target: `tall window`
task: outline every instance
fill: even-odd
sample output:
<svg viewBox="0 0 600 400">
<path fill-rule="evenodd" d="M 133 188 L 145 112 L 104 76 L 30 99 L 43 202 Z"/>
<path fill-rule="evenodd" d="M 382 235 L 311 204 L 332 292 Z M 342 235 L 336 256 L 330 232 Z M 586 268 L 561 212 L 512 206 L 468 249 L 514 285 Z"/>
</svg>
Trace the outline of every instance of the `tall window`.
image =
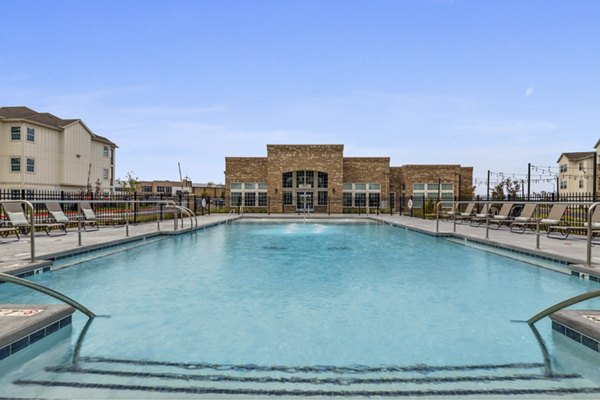
<svg viewBox="0 0 600 400">
<path fill-rule="evenodd" d="M 318 172 L 318 188 L 327 188 L 328 186 L 328 174 L 324 172 Z"/>
<path fill-rule="evenodd" d="M 560 164 L 560 172 L 563 173 L 567 172 L 568 167 L 567 164 Z"/>
<path fill-rule="evenodd" d="M 293 173 L 291 172 L 287 172 L 282 174 L 282 187 L 285 188 L 292 188 L 293 186 Z"/>
<path fill-rule="evenodd" d="M 109 157 L 109 148 L 108 146 L 104 146 L 103 149 L 103 156 L 105 157 Z"/>
<path fill-rule="evenodd" d="M 20 172 L 21 170 L 21 159 L 16 157 L 12 157 L 14 158 L 11 158 L 11 172 Z"/>
<path fill-rule="evenodd" d="M 109 172 L 108 168 L 104 168 L 103 171 L 103 178 L 104 180 L 108 180 L 109 178 Z"/>
<path fill-rule="evenodd" d="M 293 197 L 292 192 L 288 192 L 290 191 L 286 192 L 283 192 L 283 205 L 288 206 L 294 205 L 293 204 Z"/>
<path fill-rule="evenodd" d="M 18 127 L 11 127 L 11 140 L 16 141 L 17 141 L 21 140 L 21 128 L 17 126 Z"/>
<path fill-rule="evenodd" d="M 35 160 L 30 158 L 27 158 L 26 163 L 26 168 L 27 172 L 34 173 L 35 171 Z"/>
<path fill-rule="evenodd" d="M 28 126 L 27 131 L 27 141 L 31 142 L 35 142 L 35 129 L 33 128 L 29 128 Z"/>
<path fill-rule="evenodd" d="M 567 189 L 567 181 L 561 181 L 560 184 L 560 189 Z"/>
<path fill-rule="evenodd" d="M 318 192 L 317 205 L 322 206 L 326 206 L 328 201 L 328 195 L 327 191 L 320 191 Z"/>
<path fill-rule="evenodd" d="M 581 178 L 579 181 L 579 189 L 583 189 L 584 187 L 584 182 Z"/>
<path fill-rule="evenodd" d="M 584 164 L 581 160 L 578 164 L 579 171 L 585 170 L 584 169 Z"/>
</svg>

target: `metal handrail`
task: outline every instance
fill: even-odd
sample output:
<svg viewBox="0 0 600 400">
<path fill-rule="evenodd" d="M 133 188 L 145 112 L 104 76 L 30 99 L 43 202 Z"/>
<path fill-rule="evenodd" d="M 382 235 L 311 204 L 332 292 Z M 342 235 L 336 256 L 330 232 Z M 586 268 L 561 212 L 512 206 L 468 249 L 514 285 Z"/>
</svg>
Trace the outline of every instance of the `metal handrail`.
<svg viewBox="0 0 600 400">
<path fill-rule="evenodd" d="M 52 289 L 42 285 L 14 276 L 3 273 L 0 273 L 0 281 L 3 281 L 12 283 L 32 289 L 50 296 L 70 305 L 79 311 L 80 311 L 89 317 L 93 319 L 96 315 L 91 311 L 76 301 L 65 295 Z"/>
<path fill-rule="evenodd" d="M 591 261 L 592 257 L 592 229 L 593 231 L 592 223 L 592 219 L 593 213 L 595 209 L 600 203 L 600 202 L 596 202 L 591 204 L 588 211 L 587 232 L 587 239 L 586 258 L 586 262 L 585 266 L 592 268 L 592 263 Z"/>
<path fill-rule="evenodd" d="M 195 215 L 192 210 L 189 209 L 183 206 L 177 204 L 173 201 L 172 200 L 168 200 L 168 205 L 169 205 L 175 209 L 180 211 L 185 212 L 190 219 L 190 230 L 193 230 L 194 226 L 194 220 L 191 218 L 194 217 L 195 219 Z M 176 214 L 174 220 L 175 221 L 174 228 L 174 230 L 177 230 L 177 220 L 178 218 Z M 197 228 L 197 217 L 195 223 Z M 183 218 L 182 220 L 182 229 L 183 227 Z"/>
<path fill-rule="evenodd" d="M 584 293 L 573 297 L 558 303 L 540 312 L 526 321 L 530 325 L 534 324 L 541 319 L 553 313 L 561 310 L 567 307 L 589 299 L 595 298 L 600 296 L 600 290 L 595 290 L 595 291 Z"/>
<path fill-rule="evenodd" d="M 195 226 L 197 229 L 198 225 L 198 222 L 197 217 L 193 210 L 188 207 L 183 206 L 179 206 L 182 208 L 187 211 L 191 218 L 192 216 L 194 220 L 191 222 L 195 222 Z"/>
<path fill-rule="evenodd" d="M 24 205 L 29 208 L 30 212 L 30 262 L 33 263 L 35 262 L 35 233 L 34 208 L 32 202 L 25 200 L 2 200 L 0 203 L 19 203 Z"/>
</svg>

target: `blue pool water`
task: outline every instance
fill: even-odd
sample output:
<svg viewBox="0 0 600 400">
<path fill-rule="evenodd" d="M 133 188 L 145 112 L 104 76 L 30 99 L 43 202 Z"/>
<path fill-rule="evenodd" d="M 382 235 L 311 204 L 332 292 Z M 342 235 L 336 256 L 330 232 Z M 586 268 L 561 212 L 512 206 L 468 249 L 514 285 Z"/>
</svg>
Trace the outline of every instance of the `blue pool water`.
<svg viewBox="0 0 600 400">
<path fill-rule="evenodd" d="M 350 366 L 411 365 L 453 365 L 542 363 L 542 351 L 527 325 L 510 320 L 525 320 L 554 303 L 599 287 L 595 282 L 581 280 L 498 255 L 399 228 L 378 224 L 274 223 L 239 223 L 215 227 L 198 233 L 166 239 L 30 278 L 76 299 L 96 313 L 111 316 L 94 320 L 81 347 L 81 356 L 156 361 L 293 366 L 320 365 Z M 55 360 L 42 353 L 27 363 L 31 372 L 68 361 L 86 318 L 76 314 L 67 350 Z M 49 303 L 53 299 L 6 283 L 0 286 L 0 303 Z M 557 340 L 547 319 L 538 323 L 541 335 L 554 358 Z M 11 370 L 3 379 L 23 378 L 22 373 Z M 599 308 L 600 302 L 591 301 L 577 308 Z"/>
</svg>

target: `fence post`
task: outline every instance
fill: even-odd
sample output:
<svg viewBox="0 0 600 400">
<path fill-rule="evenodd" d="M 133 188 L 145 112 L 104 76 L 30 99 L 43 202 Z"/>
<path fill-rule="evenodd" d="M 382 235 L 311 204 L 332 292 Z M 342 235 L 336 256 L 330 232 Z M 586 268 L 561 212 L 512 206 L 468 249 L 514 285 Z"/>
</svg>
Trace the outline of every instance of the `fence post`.
<svg viewBox="0 0 600 400">
<path fill-rule="evenodd" d="M 423 194 L 422 197 L 422 218 L 425 219 L 425 194 Z"/>
<path fill-rule="evenodd" d="M 163 202 L 162 204 L 163 198 L 163 193 L 160 193 L 160 202 L 161 200 L 160 207 L 160 217 L 159 215 L 161 222 L 163 219 Z"/>
<path fill-rule="evenodd" d="M 137 197 L 137 192 L 134 192 L 134 216 L 133 223 L 136 224 L 137 224 L 137 217 L 139 209 L 139 206 L 137 202 L 138 196 Z"/>
</svg>

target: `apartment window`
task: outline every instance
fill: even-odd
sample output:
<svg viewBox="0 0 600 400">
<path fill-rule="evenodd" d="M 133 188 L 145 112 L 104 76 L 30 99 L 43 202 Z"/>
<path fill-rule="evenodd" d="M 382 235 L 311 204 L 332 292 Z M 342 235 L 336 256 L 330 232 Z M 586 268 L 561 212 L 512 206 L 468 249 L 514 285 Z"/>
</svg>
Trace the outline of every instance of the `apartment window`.
<svg viewBox="0 0 600 400">
<path fill-rule="evenodd" d="M 375 190 L 379 191 L 381 185 L 378 183 L 372 183 L 368 184 L 368 189 L 371 190 Z"/>
<path fill-rule="evenodd" d="M 231 183 L 230 185 L 230 189 L 233 190 L 241 190 L 242 188 L 242 183 Z"/>
<path fill-rule="evenodd" d="M 16 141 L 17 141 L 21 140 L 21 128 L 17 126 L 18 127 L 11 127 L 11 140 Z"/>
<path fill-rule="evenodd" d="M 104 168 L 103 171 L 103 178 L 104 180 L 108 180 L 109 178 L 109 170 L 108 168 Z"/>
<path fill-rule="evenodd" d="M 160 193 L 167 193 L 168 191 L 168 187 L 166 186 L 157 186 L 157 192 Z"/>
<path fill-rule="evenodd" d="M 441 190 L 444 191 L 453 191 L 453 184 L 451 183 L 443 183 L 441 186 Z"/>
<path fill-rule="evenodd" d="M 105 157 L 109 157 L 109 148 L 108 146 L 104 146 L 103 149 L 103 156 Z"/>
<path fill-rule="evenodd" d="M 259 183 L 258 184 L 258 190 L 267 190 L 268 188 L 268 186 L 266 182 L 261 182 Z"/>
<path fill-rule="evenodd" d="M 26 163 L 26 171 L 32 173 L 36 172 L 35 171 L 35 160 L 30 158 L 27 158 Z"/>
<path fill-rule="evenodd" d="M 560 172 L 563 173 L 567 172 L 568 166 L 567 168 L 567 164 L 560 164 Z"/>
<path fill-rule="evenodd" d="M 152 186 L 142 186 L 142 192 L 151 193 L 152 191 Z"/>
<path fill-rule="evenodd" d="M 318 192 L 317 205 L 322 206 L 326 206 L 327 204 L 328 199 L 328 195 L 327 191 L 320 191 Z"/>
<path fill-rule="evenodd" d="M 29 128 L 28 126 L 27 131 L 27 135 L 26 137 L 27 141 L 31 142 L 35 142 L 35 129 L 33 128 Z"/>
<path fill-rule="evenodd" d="M 561 181 L 560 184 L 560 189 L 567 189 L 567 181 Z"/>
<path fill-rule="evenodd" d="M 416 191 L 425 190 L 425 184 L 421 183 L 415 183 L 417 184 L 413 184 L 413 191 Z"/>
<path fill-rule="evenodd" d="M 244 189 L 247 190 L 255 190 L 256 188 L 256 183 L 244 183 Z"/>
<path fill-rule="evenodd" d="M 584 182 L 581 178 L 579 181 L 579 189 L 583 189 L 584 187 Z"/>
<path fill-rule="evenodd" d="M 12 157 L 14 158 L 11 158 L 11 172 L 20 172 L 21 170 L 21 159 L 16 157 Z"/>
<path fill-rule="evenodd" d="M 581 160 L 578 164 L 579 171 L 583 171 L 584 169 L 584 164 Z"/>
</svg>

